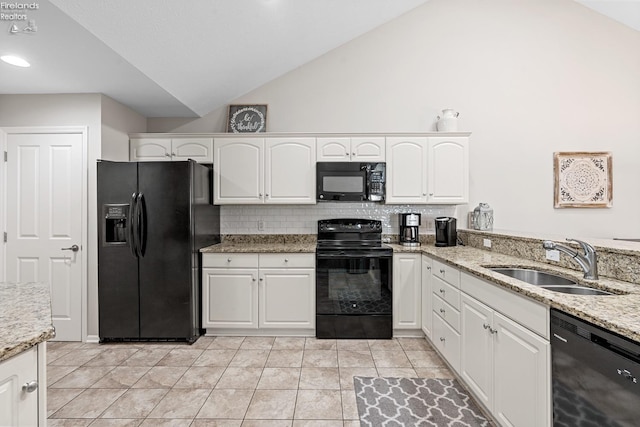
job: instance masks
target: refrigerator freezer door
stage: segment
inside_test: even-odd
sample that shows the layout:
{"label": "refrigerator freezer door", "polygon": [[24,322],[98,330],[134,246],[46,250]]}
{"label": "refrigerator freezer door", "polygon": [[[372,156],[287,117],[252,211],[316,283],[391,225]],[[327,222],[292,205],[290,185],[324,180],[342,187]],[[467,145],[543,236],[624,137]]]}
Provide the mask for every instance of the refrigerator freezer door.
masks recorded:
{"label": "refrigerator freezer door", "polygon": [[110,339],[135,338],[139,337],[139,320],[138,273],[137,258],[132,254],[128,235],[126,245],[110,245],[105,243],[103,222],[107,220],[103,214],[103,206],[111,204],[130,205],[132,194],[136,193],[137,177],[137,163],[129,163],[101,161],[97,163],[98,225],[99,241],[98,248],[98,289],[99,311],[99,333],[100,339]]}
{"label": "refrigerator freezer door", "polygon": [[140,162],[139,166],[138,181],[138,190],[142,195],[146,214],[141,222],[146,230],[141,231],[141,245],[144,249],[144,255],[139,258],[140,328],[140,338],[145,339],[167,339],[190,338],[193,334],[194,320],[192,314],[193,293],[198,291],[193,286],[192,275],[197,275],[197,271],[192,271],[191,183],[191,164],[187,162]]}

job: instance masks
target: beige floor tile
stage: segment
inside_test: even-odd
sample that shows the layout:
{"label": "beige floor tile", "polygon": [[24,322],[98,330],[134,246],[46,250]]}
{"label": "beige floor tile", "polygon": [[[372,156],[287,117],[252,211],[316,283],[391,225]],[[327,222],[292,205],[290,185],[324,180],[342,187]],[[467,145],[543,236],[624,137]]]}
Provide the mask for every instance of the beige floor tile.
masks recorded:
{"label": "beige floor tile", "polygon": [[174,387],[177,388],[196,388],[203,389],[207,388],[211,389],[214,388],[226,368],[222,367],[205,367],[191,366],[177,382]]}
{"label": "beige floor tile", "polygon": [[338,367],[337,350],[305,350],[303,356],[303,367]]}
{"label": "beige floor tile", "polygon": [[337,350],[337,340],[333,339],[324,339],[310,338],[306,338],[305,345],[305,350]]}
{"label": "beige floor tile", "polygon": [[243,421],[239,419],[235,420],[213,419],[198,419],[196,418],[191,425],[191,427],[241,427]]}
{"label": "beige floor tile", "polygon": [[342,390],[354,390],[354,383],[353,378],[354,376],[373,377],[377,377],[377,372],[376,368],[368,367],[360,368],[362,367],[355,367],[351,368],[339,368],[340,378],[340,385]]}
{"label": "beige floor tile", "polygon": [[202,336],[197,339],[197,341],[192,344],[191,344],[189,348],[194,349],[207,349],[212,343],[215,339],[215,337],[207,336]]}
{"label": "beige floor tile", "polygon": [[445,366],[445,364],[435,351],[404,351],[411,362],[414,368],[423,367],[441,367]]}
{"label": "beige floor tile", "polygon": [[243,420],[254,392],[254,390],[222,389],[214,389],[211,393],[198,413],[196,419],[232,419]]}
{"label": "beige floor tile", "polygon": [[305,346],[306,338],[302,337],[276,337],[271,350],[281,350],[285,349],[294,350],[304,350]]}
{"label": "beige floor tile", "polygon": [[275,420],[277,419],[292,420],[294,412],[297,392],[297,390],[256,390],[249,405],[245,419],[266,420]]}
{"label": "beige floor tile", "polygon": [[95,420],[91,418],[87,419],[51,419],[51,418],[47,420],[47,427],[88,427]]}
{"label": "beige floor tile", "polygon": [[301,370],[299,389],[321,389],[340,390],[340,380],[338,368],[325,368],[305,367]]}
{"label": "beige floor tile", "polygon": [[75,349],[64,355],[48,363],[49,365],[60,366],[81,366],[83,365],[101,353],[102,350],[97,348],[93,349]]}
{"label": "beige floor tile", "polygon": [[299,390],[298,393],[295,408],[294,419],[325,420],[342,420],[341,392],[337,390]]}
{"label": "beige floor tile", "polygon": [[75,398],[52,415],[52,418],[96,418],[126,391],[123,389],[86,389]]}
{"label": "beige floor tile", "polygon": [[138,380],[131,388],[172,388],[188,368],[186,367],[178,367],[156,366],[149,369],[149,371]]}
{"label": "beige floor tile", "polygon": [[292,420],[243,420],[241,427],[292,427]]}
{"label": "beige floor tile", "polygon": [[190,427],[193,420],[189,418],[185,419],[158,419],[146,418],[140,425],[140,427]]}
{"label": "beige floor tile", "polygon": [[88,361],[84,366],[116,366],[121,364],[130,357],[134,355],[138,350],[137,348],[107,348],[102,351],[95,357]]}
{"label": "beige floor tile", "polygon": [[404,352],[405,351],[399,350],[372,350],[371,352],[376,368],[383,368],[392,367],[396,368],[407,367],[412,367],[411,363]]}
{"label": "beige floor tile", "polygon": [[265,365],[270,352],[270,350],[259,350],[239,349],[236,353],[232,360],[229,362],[229,366],[238,367],[252,367],[263,368]]}
{"label": "beige floor tile", "polygon": [[54,361],[63,356],[68,354],[73,350],[62,347],[58,347],[52,348],[49,344],[47,347],[47,364],[49,365]]}
{"label": "beige floor tile", "polygon": [[121,366],[117,366],[90,387],[95,388],[130,388],[134,384],[149,371],[150,367]]}
{"label": "beige floor tile", "polygon": [[433,348],[428,341],[424,338],[410,338],[406,337],[404,338],[398,338],[397,340],[404,350],[433,350]]}
{"label": "beige floor tile", "polygon": [[290,390],[298,388],[300,379],[301,368],[264,368],[256,389]]}
{"label": "beige floor tile", "polygon": [[[350,420],[352,421],[346,420],[345,420],[343,424],[343,427],[361,427],[360,421]],[[296,427],[295,425],[294,427]]]}
{"label": "beige floor tile", "polygon": [[192,365],[203,352],[205,350],[197,349],[188,349],[176,348],[171,350],[168,354],[157,363],[157,366],[177,366],[188,367]]}
{"label": "beige floor tile", "polygon": [[339,367],[375,367],[374,361],[370,351],[364,351],[338,350],[338,363]]}
{"label": "beige floor tile", "polygon": [[83,391],[83,389],[59,389],[51,388],[47,390],[47,416],[49,416],[71,401]]}
{"label": "beige floor tile", "polygon": [[130,389],[117,399],[101,416],[101,418],[143,418],[147,416],[168,392],[168,389]]}
{"label": "beige floor tile", "polygon": [[[343,427],[343,422],[338,420],[294,420],[292,426],[293,427]],[[359,421],[357,426],[360,427]]]}
{"label": "beige floor tile", "polygon": [[208,349],[203,352],[193,364],[193,366],[213,366],[226,367],[236,354],[237,350],[210,350]]}
{"label": "beige floor tile", "polygon": [[76,369],[65,376],[55,383],[50,385],[51,388],[87,388],[94,384],[108,373],[116,367],[112,366],[108,366],[85,367],[84,366]]}
{"label": "beige floor tile", "polygon": [[376,376],[381,377],[417,378],[420,377],[414,368],[377,368],[378,375]]}
{"label": "beige floor tile", "polygon": [[355,392],[352,390],[342,390],[341,393],[342,402],[343,420],[359,420],[359,416],[357,406]]}
{"label": "beige floor tile", "polygon": [[456,378],[452,371],[445,367],[438,367],[434,368],[426,367],[416,367],[415,370],[418,378],[440,378],[447,379]]}
{"label": "beige floor tile", "polygon": [[151,412],[147,418],[194,418],[201,408],[210,394],[210,390],[206,389],[171,389]]}
{"label": "beige floor tile", "polygon": [[238,350],[246,337],[216,337],[212,342],[207,349],[210,350]]}
{"label": "beige floor tile", "polygon": [[73,366],[64,366],[48,365],[46,369],[47,375],[47,385],[49,386],[53,384],[65,376],[73,371],[79,367]]}
{"label": "beige floor tile", "polygon": [[403,349],[397,339],[392,339],[388,340],[369,340],[369,346],[372,351],[380,351],[384,350],[389,351],[402,351]]}
{"label": "beige floor tile", "polygon": [[125,366],[133,366],[150,367],[154,366],[170,352],[172,348],[142,348],[122,363]]}
{"label": "beige floor tile", "polygon": [[240,347],[240,350],[271,350],[276,337],[246,337],[243,341]]}
{"label": "beige floor tile", "polygon": [[229,367],[225,371],[215,387],[217,389],[246,389],[255,390],[262,373],[262,368]]}
{"label": "beige floor tile", "polygon": [[337,347],[338,351],[344,350],[349,351],[369,351],[370,349],[369,342],[366,340],[346,339],[337,340]]}
{"label": "beige floor tile", "polygon": [[140,425],[143,421],[143,419],[98,419],[91,423],[91,427],[136,427]]}
{"label": "beige floor tile", "polygon": [[268,357],[265,367],[302,367],[303,350],[295,350],[285,349],[283,350],[271,350]]}

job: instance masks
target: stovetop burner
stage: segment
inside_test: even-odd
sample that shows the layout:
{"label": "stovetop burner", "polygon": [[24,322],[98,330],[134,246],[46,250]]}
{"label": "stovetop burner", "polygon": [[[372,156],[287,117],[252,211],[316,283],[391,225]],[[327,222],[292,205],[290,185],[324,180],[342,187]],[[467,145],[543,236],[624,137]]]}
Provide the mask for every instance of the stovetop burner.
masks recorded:
{"label": "stovetop burner", "polygon": [[361,219],[343,218],[341,219],[318,220],[318,226],[317,247],[319,250],[362,249],[369,249],[373,250],[388,249],[382,245],[382,226],[380,220]]}

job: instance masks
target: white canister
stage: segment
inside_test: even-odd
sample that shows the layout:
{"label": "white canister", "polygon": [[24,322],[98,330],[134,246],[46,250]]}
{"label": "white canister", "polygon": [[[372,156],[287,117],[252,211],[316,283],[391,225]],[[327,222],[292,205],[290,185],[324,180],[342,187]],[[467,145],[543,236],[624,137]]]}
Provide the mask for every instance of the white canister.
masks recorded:
{"label": "white canister", "polygon": [[480,203],[474,210],[472,216],[472,228],[476,230],[482,230],[489,231],[493,229],[494,216],[493,215],[493,209],[486,203]]}
{"label": "white canister", "polygon": [[445,132],[453,132],[457,131],[457,125],[459,113],[451,109],[442,109],[442,116],[437,116],[438,120],[436,124],[438,131]]}

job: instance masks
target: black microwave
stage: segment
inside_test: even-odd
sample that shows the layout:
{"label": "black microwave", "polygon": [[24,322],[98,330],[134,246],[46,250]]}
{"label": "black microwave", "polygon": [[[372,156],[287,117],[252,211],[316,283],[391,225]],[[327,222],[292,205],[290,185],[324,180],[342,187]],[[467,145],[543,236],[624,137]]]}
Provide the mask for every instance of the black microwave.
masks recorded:
{"label": "black microwave", "polygon": [[317,162],[316,167],[317,201],[385,201],[386,170],[386,163],[382,162],[374,163],[342,162]]}

